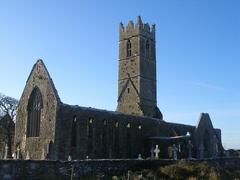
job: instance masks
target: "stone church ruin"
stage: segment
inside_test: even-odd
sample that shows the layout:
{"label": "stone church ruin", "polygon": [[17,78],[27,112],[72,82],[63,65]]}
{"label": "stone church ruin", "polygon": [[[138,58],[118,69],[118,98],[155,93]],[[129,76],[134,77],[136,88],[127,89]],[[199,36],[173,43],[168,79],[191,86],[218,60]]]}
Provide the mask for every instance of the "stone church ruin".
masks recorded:
{"label": "stone church ruin", "polygon": [[[119,28],[119,58],[118,89],[117,106],[116,111],[110,111],[79,106],[74,106],[63,103],[60,98],[48,71],[42,60],[38,60],[34,66],[27,80],[26,84],[19,102],[16,120],[13,153],[19,153],[19,158],[24,159],[39,159],[68,160],[70,156],[72,160],[91,159],[111,159],[136,158],[141,157],[145,159],[151,157],[151,151],[158,147],[159,158],[169,158],[177,156],[177,158],[189,158],[189,153],[194,158],[206,158],[218,156],[222,153],[221,133],[220,129],[215,129],[212,124],[210,117],[207,113],[201,113],[199,119],[197,126],[173,123],[166,122],[157,104],[156,71],[156,58],[155,25],[144,24],[139,16],[136,23],[130,21],[125,27],[121,22]],[[177,148],[178,151],[171,153],[171,147]]]}

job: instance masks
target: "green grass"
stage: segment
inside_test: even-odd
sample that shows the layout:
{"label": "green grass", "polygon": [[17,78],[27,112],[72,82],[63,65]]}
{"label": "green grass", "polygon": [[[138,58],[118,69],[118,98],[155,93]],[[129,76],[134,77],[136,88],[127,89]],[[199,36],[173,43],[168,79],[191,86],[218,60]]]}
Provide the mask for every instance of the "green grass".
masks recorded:
{"label": "green grass", "polygon": [[[139,172],[138,173],[130,172],[130,180],[162,180],[160,179],[167,180],[206,180],[204,179],[211,180],[225,179],[227,180],[236,179],[240,179],[240,170],[238,169],[234,170],[230,170],[224,169],[215,165],[214,166],[206,162],[194,162],[184,161],[180,161],[174,164],[161,167],[157,167],[156,169],[146,169]],[[123,175],[125,176],[118,177],[113,180],[122,180],[126,179],[127,175]]]}

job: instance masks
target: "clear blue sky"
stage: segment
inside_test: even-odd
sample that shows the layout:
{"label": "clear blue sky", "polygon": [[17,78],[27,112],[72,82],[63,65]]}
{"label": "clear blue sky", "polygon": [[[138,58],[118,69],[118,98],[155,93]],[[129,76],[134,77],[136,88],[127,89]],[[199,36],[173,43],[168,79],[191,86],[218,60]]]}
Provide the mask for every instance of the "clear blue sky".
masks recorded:
{"label": "clear blue sky", "polygon": [[223,145],[227,148],[240,148],[240,24],[240,0],[144,0],[123,0],[119,1],[109,0],[85,0],[79,1],[65,0],[49,0],[34,1],[30,0],[0,1],[0,92],[19,99],[23,90],[27,78],[33,65],[39,57],[43,59],[52,77],[62,101],[66,103],[111,110],[115,110],[117,98],[118,36],[118,27],[120,20],[125,24],[130,20],[135,20],[137,15],[141,15],[144,22],[155,23],[157,39],[157,67],[158,105],[167,121],[196,125],[201,112],[209,112],[214,126],[222,129]]}

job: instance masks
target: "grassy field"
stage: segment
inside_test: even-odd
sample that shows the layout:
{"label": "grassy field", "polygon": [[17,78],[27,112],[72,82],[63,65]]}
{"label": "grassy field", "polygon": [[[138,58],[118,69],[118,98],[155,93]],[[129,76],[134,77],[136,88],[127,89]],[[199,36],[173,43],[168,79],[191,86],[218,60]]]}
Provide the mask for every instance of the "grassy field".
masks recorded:
{"label": "grassy field", "polygon": [[206,162],[194,162],[184,161],[180,161],[175,164],[170,165],[156,168],[157,169],[147,169],[143,170],[140,172],[129,172],[128,175],[125,175],[121,177],[114,177],[111,179],[119,180],[123,180],[128,178],[132,180],[158,180],[162,179],[179,180],[197,180],[201,179],[216,180],[220,179],[233,180],[240,180],[240,169],[225,169],[221,167],[214,165],[214,166]]}
{"label": "grassy field", "polygon": [[170,165],[154,168],[156,169],[143,169],[142,171],[134,172],[129,171],[129,172],[121,176],[107,176],[101,175],[83,178],[83,179],[90,180],[145,180],[240,180],[240,169],[225,169],[217,165],[213,165],[207,162],[196,162],[182,161],[178,161],[177,163]]}

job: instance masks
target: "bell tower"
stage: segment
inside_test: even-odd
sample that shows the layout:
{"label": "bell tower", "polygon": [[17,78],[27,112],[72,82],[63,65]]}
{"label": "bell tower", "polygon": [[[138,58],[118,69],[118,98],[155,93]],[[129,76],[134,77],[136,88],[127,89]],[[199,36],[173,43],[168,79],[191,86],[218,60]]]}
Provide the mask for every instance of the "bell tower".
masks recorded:
{"label": "bell tower", "polygon": [[162,115],[160,111],[157,106],[156,89],[156,58],[155,35],[155,24],[150,27],[148,23],[144,24],[142,21],[140,16],[138,15],[136,25],[130,20],[125,28],[121,22],[119,28],[119,65],[118,88],[118,102],[117,111],[129,114],[132,114],[142,116],[147,116],[162,119]]}

